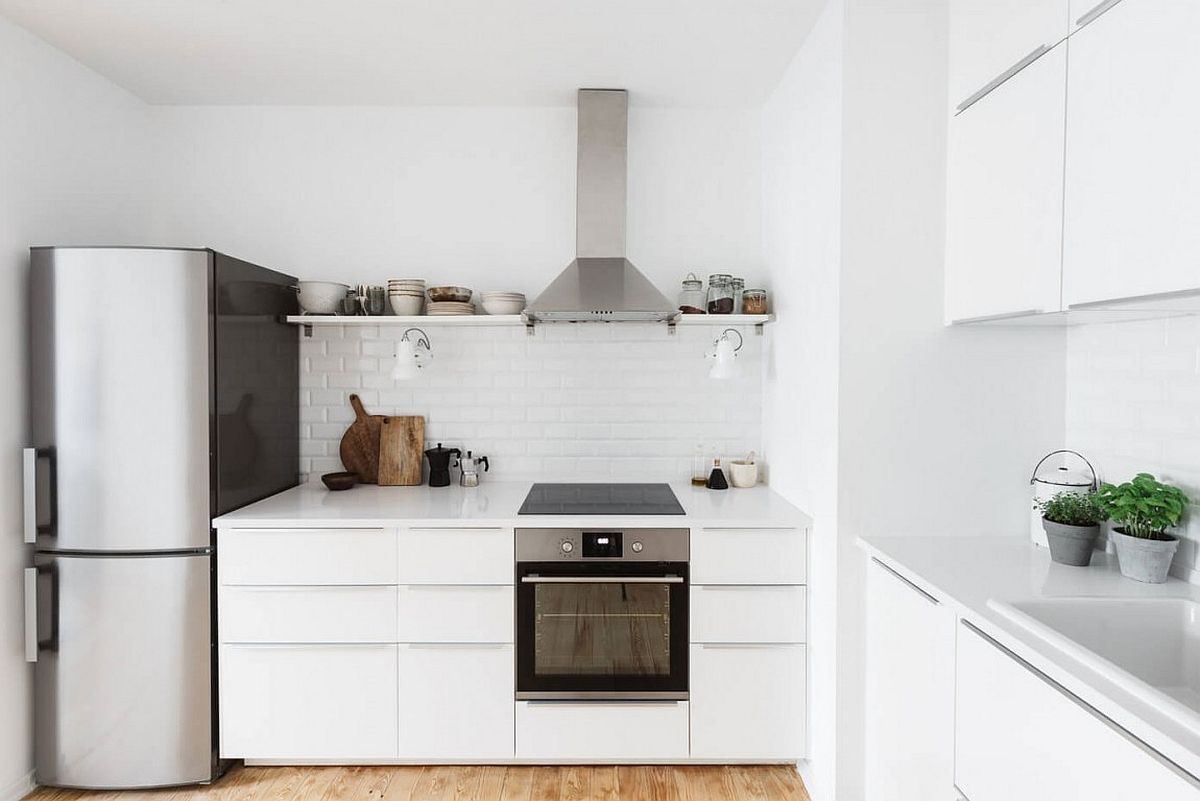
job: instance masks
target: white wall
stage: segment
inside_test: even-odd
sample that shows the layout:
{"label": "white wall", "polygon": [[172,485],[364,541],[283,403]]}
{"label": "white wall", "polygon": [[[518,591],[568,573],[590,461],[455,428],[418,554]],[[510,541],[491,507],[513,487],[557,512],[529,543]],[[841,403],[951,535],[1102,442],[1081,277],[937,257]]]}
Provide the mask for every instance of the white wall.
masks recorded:
{"label": "white wall", "polygon": [[744,346],[738,357],[740,376],[732,380],[710,380],[704,353],[720,329],[681,326],[672,337],[663,325],[543,325],[530,337],[523,328],[427,328],[435,359],[417,379],[400,383],[391,380],[392,357],[403,327],[314,326],[314,337],[301,339],[302,469],[315,481],[320,473],[341,470],[338,444],[353,414],[346,398],[356,392],[371,414],[418,414],[426,417],[426,440],[489,456],[490,470],[484,480],[658,480],[688,480],[696,444],[715,448],[722,457],[761,451],[762,338],[743,326]]}
{"label": "white wall", "polygon": [[0,800],[21,795],[32,766],[30,714],[31,673],[23,658],[22,568],[28,563],[21,541],[20,450],[27,442],[25,278],[30,244],[109,244],[143,237],[147,198],[142,156],[146,147],[144,106],[136,99],[0,17],[0,384],[6,388],[0,400],[0,712]]}
{"label": "white wall", "polygon": [[777,287],[776,305],[779,321],[769,329],[764,417],[764,431],[772,487],[814,517],[810,538],[810,641],[809,652],[810,765],[805,777],[813,797],[831,798],[835,752],[837,669],[835,660],[838,426],[838,305],[841,229],[842,1],[831,0],[763,109],[764,254],[771,284]]}
{"label": "white wall", "polygon": [[[347,108],[157,107],[152,110],[159,150],[156,171],[166,232],[180,243],[210,246],[308,279],[383,283],[387,278],[420,277],[430,282],[536,294],[575,257],[575,108]],[[674,298],[685,272],[734,272],[752,283],[762,277],[759,168],[759,118],[754,110],[645,109],[630,108],[628,255],[663,291]]]}
{"label": "white wall", "polygon": [[1084,454],[1108,482],[1119,483],[1140,472],[1151,472],[1161,480],[1180,486],[1193,502],[1189,513],[1177,533],[1183,537],[1173,568],[1175,576],[1200,584],[1200,316],[1165,320],[1084,326],[1072,329],[1068,336],[1066,425],[1068,446]]}

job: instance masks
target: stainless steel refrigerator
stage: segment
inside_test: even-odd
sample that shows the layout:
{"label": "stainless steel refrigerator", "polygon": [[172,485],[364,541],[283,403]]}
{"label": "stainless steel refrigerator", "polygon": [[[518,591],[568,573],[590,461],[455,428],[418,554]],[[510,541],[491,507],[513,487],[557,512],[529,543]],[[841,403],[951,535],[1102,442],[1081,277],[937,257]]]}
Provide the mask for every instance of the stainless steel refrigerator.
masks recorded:
{"label": "stainless steel refrigerator", "polygon": [[94,788],[150,787],[210,781],[218,775],[214,596],[215,564],[211,518],[297,484],[298,466],[298,335],[282,316],[295,312],[294,278],[208,250],[139,248],[34,248],[30,268],[30,411],[32,447],[24,452],[25,538],[32,546],[33,566],[26,571],[26,655],[35,665],[35,753],[37,781],[43,785]]}

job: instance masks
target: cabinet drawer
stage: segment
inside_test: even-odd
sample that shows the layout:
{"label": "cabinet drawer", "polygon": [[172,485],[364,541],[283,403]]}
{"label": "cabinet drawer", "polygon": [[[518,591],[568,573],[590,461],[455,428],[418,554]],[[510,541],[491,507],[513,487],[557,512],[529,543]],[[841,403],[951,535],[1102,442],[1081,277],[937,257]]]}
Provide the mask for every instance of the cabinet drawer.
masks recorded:
{"label": "cabinet drawer", "polygon": [[408,644],[399,646],[399,755],[405,759],[420,758],[466,760],[512,759],[514,755],[514,656],[512,645],[460,644]]}
{"label": "cabinet drawer", "polygon": [[[959,628],[957,642],[955,784],[971,801],[1086,799],[1090,801],[1121,801],[1138,798],[1172,801],[1195,800],[1200,794],[1200,783],[1190,780],[1130,736],[968,625]],[[1107,771],[1098,766],[1116,766]]]}
{"label": "cabinet drawer", "polygon": [[806,662],[804,645],[692,645],[690,652],[691,756],[706,759],[791,760],[805,756]]}
{"label": "cabinet drawer", "polygon": [[692,585],[690,592],[691,616],[690,638],[693,643],[801,643],[805,641],[806,623],[806,589],[800,586]]}
{"label": "cabinet drawer", "polygon": [[275,643],[395,642],[397,638],[397,588],[388,586],[229,586],[220,590],[219,636],[222,642]]}
{"label": "cabinet drawer", "polygon": [[681,759],[688,757],[688,702],[575,702],[523,701],[516,704],[517,757],[521,759],[562,759],[566,760],[634,762],[645,760]]}
{"label": "cabinet drawer", "polygon": [[397,577],[397,548],[395,531],[387,529],[233,529],[221,533],[219,541],[219,580],[225,585],[264,585],[283,584],[312,585],[395,584]]}
{"label": "cabinet drawer", "polygon": [[411,528],[401,532],[400,584],[512,584],[514,575],[514,546],[512,529],[494,528]]}
{"label": "cabinet drawer", "polygon": [[806,579],[806,537],[801,529],[726,529],[704,528],[691,535],[691,579],[693,584],[804,584]]}
{"label": "cabinet drawer", "polygon": [[514,592],[512,586],[471,585],[467,586],[425,585],[404,585],[399,588],[399,642],[424,643],[513,643],[514,607]]}
{"label": "cabinet drawer", "polygon": [[397,751],[397,645],[223,645],[221,652],[221,756],[228,758],[318,760],[341,759],[355,760],[395,758]]}

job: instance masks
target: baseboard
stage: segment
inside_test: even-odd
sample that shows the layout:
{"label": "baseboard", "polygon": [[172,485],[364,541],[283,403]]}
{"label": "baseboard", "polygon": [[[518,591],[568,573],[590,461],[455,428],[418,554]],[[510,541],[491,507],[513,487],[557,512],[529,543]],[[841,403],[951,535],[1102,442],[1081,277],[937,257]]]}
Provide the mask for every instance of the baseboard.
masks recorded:
{"label": "baseboard", "polygon": [[7,787],[0,789],[0,801],[19,801],[35,789],[34,772],[30,771],[26,775]]}

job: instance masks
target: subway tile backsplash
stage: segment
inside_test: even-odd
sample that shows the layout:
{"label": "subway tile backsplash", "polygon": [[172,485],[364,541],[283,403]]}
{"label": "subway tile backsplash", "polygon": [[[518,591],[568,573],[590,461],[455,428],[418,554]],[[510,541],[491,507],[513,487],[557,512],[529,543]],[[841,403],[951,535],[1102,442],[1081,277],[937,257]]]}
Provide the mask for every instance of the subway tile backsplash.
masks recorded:
{"label": "subway tile backsplash", "polygon": [[1179,485],[1192,500],[1191,509],[1179,531],[1183,539],[1172,573],[1200,584],[1200,315],[1161,320],[1080,326],[1068,333],[1067,446],[1082,452],[1091,459],[1106,481],[1120,482],[1139,472],[1150,472],[1165,481]]}
{"label": "subway tile backsplash", "polygon": [[390,376],[395,347],[405,328],[397,326],[314,326],[312,338],[301,338],[301,470],[309,480],[342,468],[338,455],[339,438],[354,417],[347,396],[357,393],[371,414],[418,414],[426,417],[426,440],[490,456],[491,470],[483,480],[687,480],[696,444],[713,447],[726,458],[762,449],[762,340],[750,327],[739,328],[745,343],[739,354],[740,377],[724,381],[708,379],[709,363],[702,357],[721,328],[680,327],[673,337],[662,324],[542,324],[529,337],[523,328],[425,327],[432,344],[433,362],[416,381],[397,383]]}

